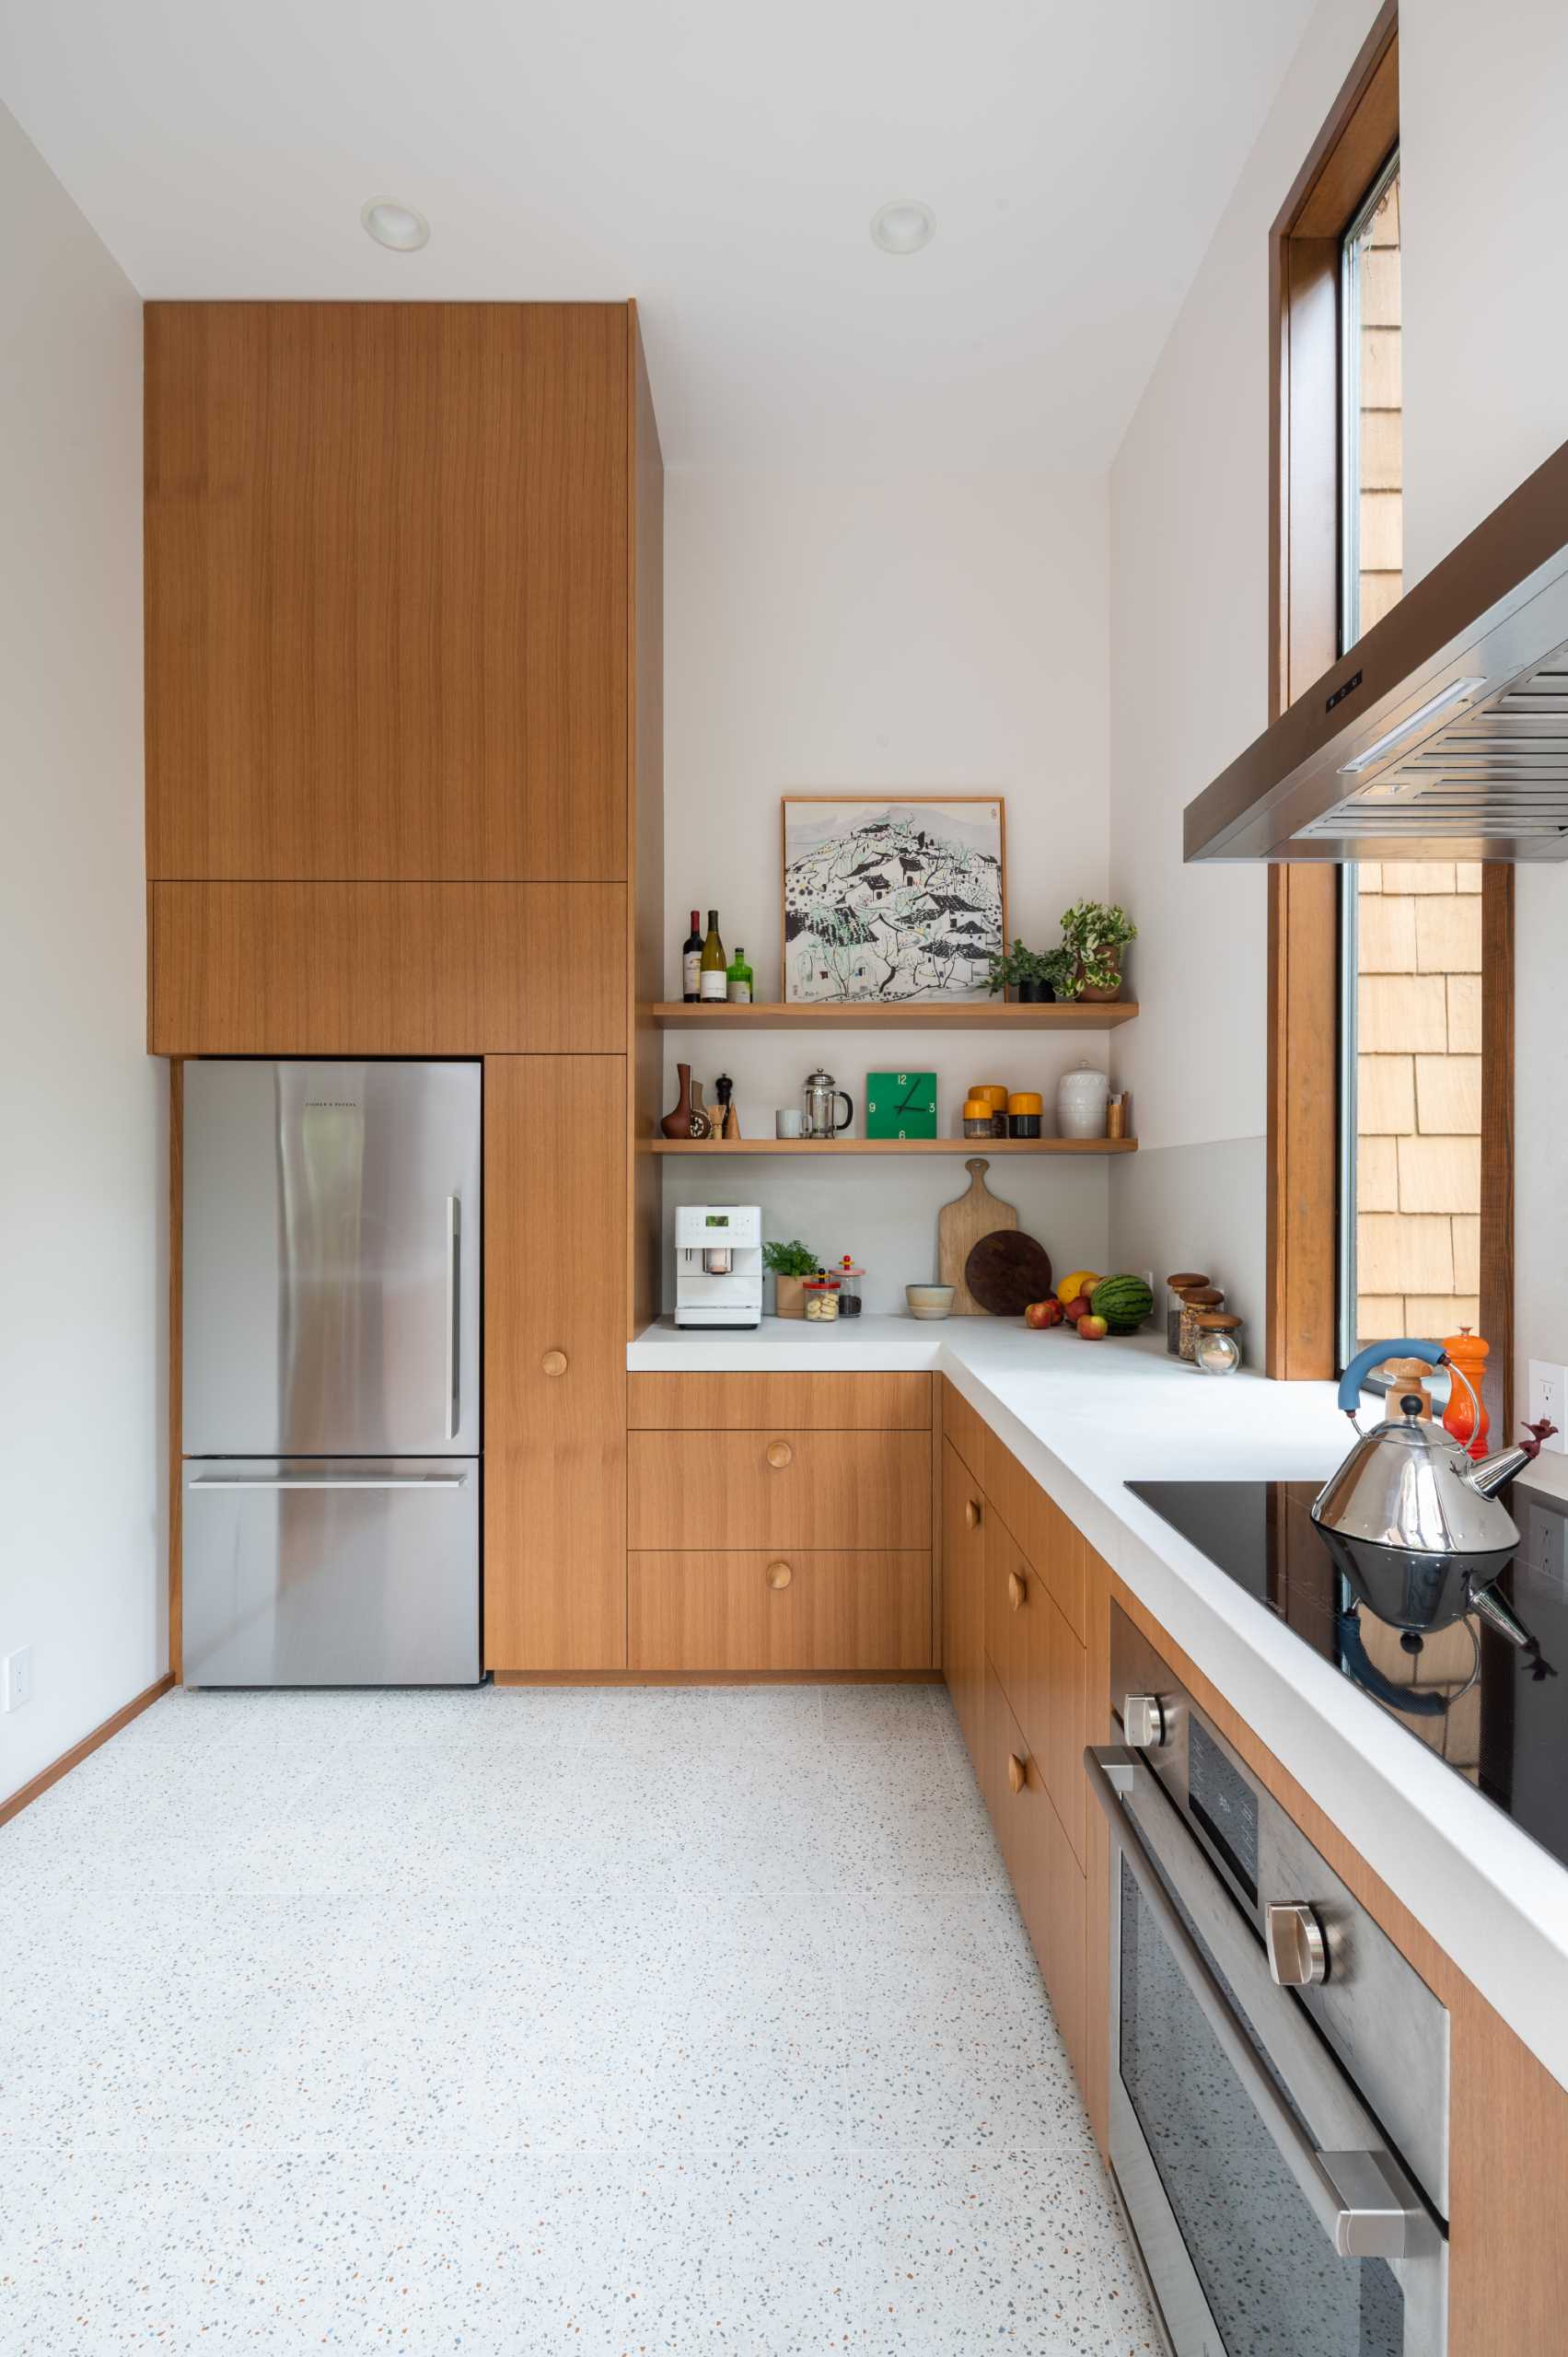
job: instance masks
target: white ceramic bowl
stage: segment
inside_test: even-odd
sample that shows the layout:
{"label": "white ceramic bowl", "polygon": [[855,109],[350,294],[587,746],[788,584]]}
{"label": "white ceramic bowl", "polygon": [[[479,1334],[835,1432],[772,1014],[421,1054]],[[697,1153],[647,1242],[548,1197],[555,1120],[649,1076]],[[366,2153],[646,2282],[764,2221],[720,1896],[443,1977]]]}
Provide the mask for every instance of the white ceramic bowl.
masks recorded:
{"label": "white ceramic bowl", "polygon": [[941,1319],[949,1316],[955,1296],[955,1288],[949,1285],[929,1284],[907,1284],[905,1290],[911,1316],[918,1319]]}

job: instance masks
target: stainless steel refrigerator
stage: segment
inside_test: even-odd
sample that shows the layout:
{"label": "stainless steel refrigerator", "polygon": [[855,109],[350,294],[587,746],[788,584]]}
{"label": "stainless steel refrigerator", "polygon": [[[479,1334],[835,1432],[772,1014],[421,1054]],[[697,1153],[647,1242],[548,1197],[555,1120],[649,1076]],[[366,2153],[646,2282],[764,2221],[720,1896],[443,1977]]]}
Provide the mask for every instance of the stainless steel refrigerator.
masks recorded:
{"label": "stainless steel refrigerator", "polygon": [[197,1060],[183,1066],[182,1448],[183,1666],[186,1685],[225,1687],[473,1683],[479,1681],[481,1066],[476,1062]]}

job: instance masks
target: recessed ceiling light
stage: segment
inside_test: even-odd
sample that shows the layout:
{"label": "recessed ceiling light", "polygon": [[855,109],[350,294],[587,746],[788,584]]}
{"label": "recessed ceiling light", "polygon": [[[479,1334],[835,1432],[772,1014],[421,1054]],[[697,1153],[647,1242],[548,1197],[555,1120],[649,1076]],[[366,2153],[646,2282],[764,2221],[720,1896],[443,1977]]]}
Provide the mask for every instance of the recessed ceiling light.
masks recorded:
{"label": "recessed ceiling light", "polygon": [[395,251],[408,252],[419,250],[428,243],[431,232],[428,222],[418,211],[397,201],[383,198],[369,201],[361,208],[361,221],[368,235],[381,245]]}
{"label": "recessed ceiling light", "polygon": [[915,199],[901,199],[884,203],[874,215],[870,225],[873,240],[882,250],[894,255],[914,254],[927,245],[935,234],[935,218],[929,206]]}

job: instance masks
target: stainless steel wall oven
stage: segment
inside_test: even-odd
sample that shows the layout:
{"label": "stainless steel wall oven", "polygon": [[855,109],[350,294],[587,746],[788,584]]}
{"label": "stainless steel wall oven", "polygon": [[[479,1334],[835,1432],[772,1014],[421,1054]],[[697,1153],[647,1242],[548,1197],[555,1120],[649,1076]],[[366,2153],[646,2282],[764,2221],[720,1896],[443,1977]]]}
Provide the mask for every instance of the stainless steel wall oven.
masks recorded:
{"label": "stainless steel wall oven", "polygon": [[1086,1754],[1090,1783],[1110,1828],[1110,2150],[1114,2174],[1177,2357],[1442,2357],[1446,2346],[1448,2018],[1445,2008],[1242,1761],[1125,1615],[1112,1607],[1112,1704],[1124,1741]]}

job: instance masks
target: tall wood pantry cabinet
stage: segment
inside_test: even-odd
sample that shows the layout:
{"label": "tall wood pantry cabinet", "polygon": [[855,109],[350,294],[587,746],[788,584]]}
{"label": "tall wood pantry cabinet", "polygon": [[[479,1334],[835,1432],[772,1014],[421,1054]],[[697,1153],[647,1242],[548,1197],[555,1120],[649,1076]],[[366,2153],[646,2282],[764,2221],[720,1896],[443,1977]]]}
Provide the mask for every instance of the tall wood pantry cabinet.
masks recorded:
{"label": "tall wood pantry cabinet", "polygon": [[[484,1661],[501,1674],[618,1670],[626,1662],[625,1336],[655,1312],[658,1243],[657,1166],[634,1150],[657,1111],[659,1051],[636,1009],[660,997],[662,910],[662,463],[634,307],[627,304],[152,303],[145,311],[145,640],[150,1049],[178,1061],[197,1053],[476,1056],[485,1059]],[[171,1574],[178,1639],[178,1532]],[[180,1220],[173,1203],[176,1311]]]}

